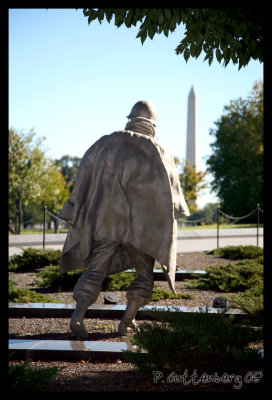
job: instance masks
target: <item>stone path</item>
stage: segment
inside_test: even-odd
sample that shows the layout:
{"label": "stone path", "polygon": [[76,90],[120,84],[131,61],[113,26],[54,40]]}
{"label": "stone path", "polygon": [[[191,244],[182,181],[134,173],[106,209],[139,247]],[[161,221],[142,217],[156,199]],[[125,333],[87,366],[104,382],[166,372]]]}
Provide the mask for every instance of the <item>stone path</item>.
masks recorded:
{"label": "stone path", "polygon": [[[136,347],[132,346],[130,342],[120,341],[93,341],[71,340],[50,340],[17,338],[15,339],[9,339],[9,352],[12,359],[25,359],[29,358],[37,360],[43,359],[50,360],[93,360],[124,360],[124,350],[130,350],[135,351]],[[70,317],[75,307],[75,304],[52,303],[9,303],[9,316],[18,318],[37,317],[41,318],[64,317]],[[125,310],[126,306],[121,304],[113,305],[102,305],[94,304],[87,309],[86,318],[121,318]],[[136,320],[149,319],[153,317],[143,311],[151,310],[164,311],[194,313],[204,311],[203,307],[185,307],[181,306],[177,307],[165,306],[146,306],[139,309]],[[225,312],[225,316],[233,315],[237,318],[242,318],[246,315],[239,309],[231,308]],[[205,309],[210,314],[220,313],[223,309],[212,308],[210,307]]]}

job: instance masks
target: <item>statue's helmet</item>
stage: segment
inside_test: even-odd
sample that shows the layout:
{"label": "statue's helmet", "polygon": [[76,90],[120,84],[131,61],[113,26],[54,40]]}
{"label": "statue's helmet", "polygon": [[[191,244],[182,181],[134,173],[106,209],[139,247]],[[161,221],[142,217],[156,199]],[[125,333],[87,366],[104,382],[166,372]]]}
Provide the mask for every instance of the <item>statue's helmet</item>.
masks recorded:
{"label": "statue's helmet", "polygon": [[140,101],[138,101],[132,108],[130,114],[126,117],[130,119],[136,118],[140,118],[144,120],[146,120],[156,126],[157,111],[156,110],[153,104],[148,101],[144,100]]}

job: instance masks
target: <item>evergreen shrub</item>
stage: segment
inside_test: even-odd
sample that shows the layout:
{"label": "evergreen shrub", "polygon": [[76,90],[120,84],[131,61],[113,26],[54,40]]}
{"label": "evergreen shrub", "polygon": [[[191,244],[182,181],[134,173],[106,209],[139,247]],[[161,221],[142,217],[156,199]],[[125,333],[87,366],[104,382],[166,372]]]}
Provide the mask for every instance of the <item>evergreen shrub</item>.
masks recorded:
{"label": "evergreen shrub", "polygon": [[8,370],[8,381],[9,391],[13,392],[44,391],[46,390],[46,382],[66,367],[53,367],[35,368],[35,369],[30,366],[30,360],[27,360],[21,364],[16,364],[14,365],[10,362]]}
{"label": "evergreen shrub", "polygon": [[221,256],[222,258],[233,259],[241,260],[244,259],[255,259],[263,255],[263,250],[261,247],[252,245],[242,245],[238,246],[228,246],[215,249],[209,252],[207,252],[207,254],[211,254],[217,256]]}
{"label": "evergreen shrub", "polygon": [[235,372],[247,369],[261,368],[262,360],[258,350],[249,346],[251,342],[262,340],[262,329],[254,329],[244,323],[235,323],[232,317],[226,317],[224,313],[208,314],[206,309],[202,312],[190,314],[178,311],[153,311],[147,313],[154,316],[157,321],[144,321],[135,328],[131,342],[137,347],[137,351],[125,351],[125,358],[130,362],[136,365],[141,372],[150,374],[154,371],[168,372],[173,371],[182,373],[186,369],[191,372],[195,369],[199,372],[224,372],[228,371]]}
{"label": "evergreen shrub", "polygon": [[43,268],[49,265],[59,265],[61,250],[45,249],[35,249],[30,247],[23,249],[23,254],[15,254],[9,258],[9,271],[15,271],[20,272],[33,271],[39,268]]}
{"label": "evergreen shrub", "polygon": [[53,303],[58,302],[48,296],[36,292],[36,291],[25,288],[13,288],[9,293],[9,302],[28,303]]}
{"label": "evergreen shrub", "polygon": [[264,312],[263,281],[260,285],[251,287],[251,288],[246,290],[245,292],[229,295],[229,299],[233,305],[243,310],[247,315],[248,320],[254,325],[259,326],[263,325]]}
{"label": "evergreen shrub", "polygon": [[205,290],[212,290],[226,292],[243,292],[251,287],[260,285],[263,280],[263,258],[260,257],[255,260],[242,260],[236,263],[230,263],[226,265],[217,265],[207,266],[206,269],[207,274],[192,280],[186,280],[188,283],[186,287]]}
{"label": "evergreen shrub", "polygon": [[73,290],[74,287],[82,273],[86,270],[82,269],[79,269],[62,274],[60,274],[59,267],[55,265],[48,265],[41,271],[37,273],[37,277],[43,278],[34,282],[38,287],[54,289],[61,290]]}

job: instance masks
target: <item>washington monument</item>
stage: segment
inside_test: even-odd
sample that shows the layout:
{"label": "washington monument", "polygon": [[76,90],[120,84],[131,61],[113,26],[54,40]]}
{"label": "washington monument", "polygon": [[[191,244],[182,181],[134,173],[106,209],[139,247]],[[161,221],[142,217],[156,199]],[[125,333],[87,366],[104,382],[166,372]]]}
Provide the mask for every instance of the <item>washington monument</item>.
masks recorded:
{"label": "washington monument", "polygon": [[187,132],[186,155],[186,159],[192,167],[194,164],[197,170],[197,99],[193,85],[188,96],[188,100],[187,123]]}

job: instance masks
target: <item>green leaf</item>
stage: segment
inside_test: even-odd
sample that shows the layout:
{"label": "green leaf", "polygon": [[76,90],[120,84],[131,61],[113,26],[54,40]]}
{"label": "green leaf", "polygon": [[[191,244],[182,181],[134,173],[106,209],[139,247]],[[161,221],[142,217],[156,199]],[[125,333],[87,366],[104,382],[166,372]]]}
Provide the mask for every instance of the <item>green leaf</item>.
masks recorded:
{"label": "green leaf", "polygon": [[239,60],[238,72],[244,65],[244,63],[241,57]]}
{"label": "green leaf", "polygon": [[145,29],[140,29],[136,37],[136,38],[140,38],[142,45],[146,39],[147,35],[147,30]]}
{"label": "green leaf", "polygon": [[236,64],[238,61],[237,57],[233,52],[231,55],[231,58],[233,62],[233,64]]}
{"label": "green leaf", "polygon": [[131,26],[132,22],[133,14],[133,10],[130,10],[127,15],[125,19],[125,23],[126,27],[130,28],[129,27]]}
{"label": "green leaf", "polygon": [[119,27],[123,24],[126,13],[126,9],[117,9],[115,12],[115,25]]}
{"label": "green leaf", "polygon": [[143,16],[142,11],[141,9],[132,9],[133,11],[133,19],[131,23],[132,25],[136,26],[137,22],[142,21]]}
{"label": "green leaf", "polygon": [[184,47],[186,47],[182,44],[179,44],[175,50],[175,51],[177,55],[182,54],[183,50],[184,52]]}
{"label": "green leaf", "polygon": [[196,56],[195,55],[195,47],[196,49],[195,43],[192,43],[190,47],[190,52],[192,57]]}
{"label": "green leaf", "polygon": [[222,56],[222,55],[219,49],[217,47],[216,52],[216,57],[219,63],[221,62]]}
{"label": "green leaf", "polygon": [[176,23],[175,20],[172,19],[170,23],[170,24],[169,28],[172,33],[174,31],[176,27]]}
{"label": "green leaf", "polygon": [[187,62],[190,56],[190,52],[188,48],[187,47],[183,53],[184,58],[187,64]]}
{"label": "green leaf", "polygon": [[230,57],[226,57],[224,62],[224,66],[225,68],[228,64],[230,60]]}
{"label": "green leaf", "polygon": [[106,18],[108,22],[109,24],[112,18],[113,14],[113,12],[112,11],[106,11],[105,14],[106,14]]}
{"label": "green leaf", "polygon": [[211,56],[209,55],[211,54],[207,53],[203,61],[205,61]]}
{"label": "green leaf", "polygon": [[153,38],[156,32],[156,29],[154,25],[150,25],[148,29],[148,37],[149,35],[150,39],[154,39]]}
{"label": "green leaf", "polygon": [[176,23],[177,24],[179,25],[180,24],[182,19],[180,13],[180,9],[173,9],[172,7],[171,11],[172,17],[172,21],[173,19]]}
{"label": "green leaf", "polygon": [[164,28],[163,31],[165,36],[168,37],[169,29],[168,28]]}
{"label": "green leaf", "polygon": [[200,44],[196,46],[195,51],[195,58],[198,58],[202,50],[202,45],[200,42]]}
{"label": "green leaf", "polygon": [[104,16],[104,12],[103,11],[99,11],[98,14],[98,20],[101,25],[102,20],[103,22]]}
{"label": "green leaf", "polygon": [[208,59],[209,64],[210,66],[213,60],[213,52],[212,52],[209,57],[209,61]]}
{"label": "green leaf", "polygon": [[157,21],[158,23],[158,25],[162,25],[164,22],[164,15],[162,11],[160,11],[158,15]]}
{"label": "green leaf", "polygon": [[165,23],[169,23],[171,19],[171,9],[163,9],[164,14],[165,18]]}
{"label": "green leaf", "polygon": [[89,24],[94,20],[97,18],[97,12],[95,11],[91,12],[89,14],[88,20],[88,24]]}

